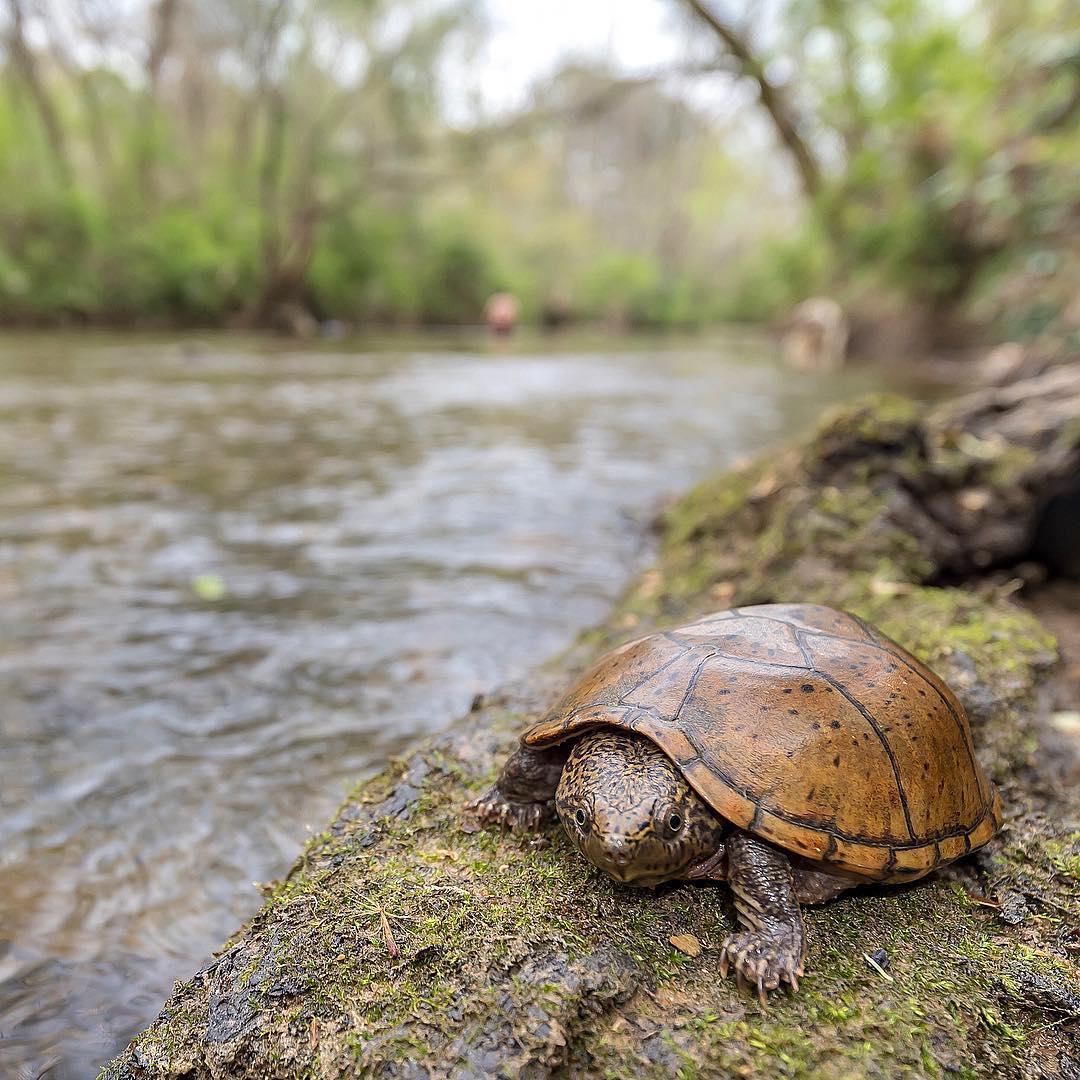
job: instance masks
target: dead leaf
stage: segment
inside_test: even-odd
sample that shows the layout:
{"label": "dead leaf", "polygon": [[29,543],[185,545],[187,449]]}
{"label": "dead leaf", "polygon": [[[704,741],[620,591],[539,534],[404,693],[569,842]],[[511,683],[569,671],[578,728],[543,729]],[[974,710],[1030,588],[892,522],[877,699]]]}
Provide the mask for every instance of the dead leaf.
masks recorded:
{"label": "dead leaf", "polygon": [[958,497],[958,501],[964,510],[974,513],[984,510],[989,504],[991,500],[991,494],[987,489],[969,488],[961,492]]}
{"label": "dead leaf", "polygon": [[1052,726],[1062,733],[1070,735],[1080,735],[1080,711],[1068,710],[1054,712],[1051,718]]}
{"label": "dead leaf", "polygon": [[750,495],[753,500],[758,500],[766,498],[777,490],[778,486],[778,478],[775,472],[768,472],[761,477],[751,490]]}
{"label": "dead leaf", "polygon": [[429,853],[431,856],[455,862],[459,859],[459,852],[446,848],[434,848]]}
{"label": "dead leaf", "polygon": [[881,978],[890,983],[896,982],[894,979],[870,954],[864,953],[863,958],[865,961]]}
{"label": "dead leaf", "polygon": [[669,938],[669,942],[679,951],[693,958],[699,957],[702,952],[702,945],[698,938],[692,934],[682,934],[680,935],[674,935]]}
{"label": "dead leaf", "polygon": [[728,581],[721,581],[713,585],[710,590],[710,595],[719,602],[724,604],[729,603],[734,596],[736,591],[736,586],[734,582]]}
{"label": "dead leaf", "polygon": [[870,590],[875,596],[890,597],[910,592],[912,587],[910,583],[890,581],[876,578],[870,582]]}
{"label": "dead leaf", "polygon": [[645,599],[650,599],[656,596],[660,590],[663,580],[662,574],[657,570],[653,569],[645,572],[641,577],[638,591],[640,596]]}

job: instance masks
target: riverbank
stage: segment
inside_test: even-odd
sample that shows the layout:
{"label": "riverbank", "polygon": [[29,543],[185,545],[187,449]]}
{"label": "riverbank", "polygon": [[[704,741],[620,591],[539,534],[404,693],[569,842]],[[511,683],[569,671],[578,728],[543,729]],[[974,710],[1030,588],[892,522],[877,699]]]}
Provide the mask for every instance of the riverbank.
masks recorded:
{"label": "riverbank", "polygon": [[[992,571],[1023,563],[1044,495],[1080,469],[1080,376],[1064,368],[1023,384],[975,395],[927,412],[897,399],[877,400],[833,416],[802,444],[702,484],[671,507],[663,518],[661,554],[607,621],[548,671],[476,707],[461,723],[360,785],[217,959],[177,987],[158,1019],[104,1072],[109,1078],[396,1075],[670,1075],[674,1072],[776,1076],[959,1075],[1040,1076],[1075,1068],[1074,1037],[1080,1010],[1076,928],[1080,907],[1080,795],[1062,780],[1076,745],[1051,722],[1055,637],[1015,600],[1013,577]],[[519,731],[571,673],[615,640],[713,608],[785,599],[828,601],[868,618],[941,671],[966,704],[982,760],[1003,792],[1008,824],[990,848],[950,872],[905,889],[864,889],[809,913],[810,960],[799,994],[775,997],[767,1011],[718,975],[718,947],[733,922],[724,888],[676,884],[649,895],[618,887],[590,871],[557,830],[536,839],[460,831],[460,806],[489,781]],[[695,934],[704,950],[692,958],[669,943],[683,934]]]}

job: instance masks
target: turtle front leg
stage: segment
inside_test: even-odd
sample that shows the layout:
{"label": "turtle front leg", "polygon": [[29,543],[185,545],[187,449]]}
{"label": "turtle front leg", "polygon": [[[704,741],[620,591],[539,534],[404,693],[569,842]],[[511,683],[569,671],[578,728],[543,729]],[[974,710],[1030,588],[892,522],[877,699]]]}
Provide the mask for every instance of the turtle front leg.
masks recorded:
{"label": "turtle front leg", "polygon": [[527,831],[537,828],[554,813],[554,797],[570,747],[558,746],[541,749],[531,748],[521,744],[509,757],[493,787],[465,807],[466,827],[471,825],[508,827],[514,831]]}
{"label": "turtle front leg", "polygon": [[732,967],[741,986],[744,982],[756,987],[759,999],[765,1005],[768,991],[777,988],[785,980],[795,989],[802,974],[806,940],[791,864],[785,854],[746,832],[737,831],[726,840],[727,878],[733,893],[739,921],[744,930],[728,936],[721,949],[721,975],[725,976]]}

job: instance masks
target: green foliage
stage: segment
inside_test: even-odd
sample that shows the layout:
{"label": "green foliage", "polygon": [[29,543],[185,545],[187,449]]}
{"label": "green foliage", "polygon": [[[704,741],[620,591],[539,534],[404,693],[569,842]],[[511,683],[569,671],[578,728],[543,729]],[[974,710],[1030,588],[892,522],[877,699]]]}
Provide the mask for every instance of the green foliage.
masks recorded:
{"label": "green foliage", "polygon": [[[1003,0],[941,6],[922,0],[783,0],[773,17],[747,16],[750,65],[793,74],[778,83],[822,179],[807,201],[795,196],[782,154],[741,133],[742,113],[713,116],[661,82],[627,80],[604,66],[569,63],[537,89],[531,107],[515,118],[463,130],[447,121],[448,57],[467,53],[483,30],[477,3],[302,0],[284,7],[223,0],[209,21],[192,5],[160,5],[175,18],[159,87],[145,65],[154,42],[73,19],[62,31],[43,14],[29,47],[37,75],[0,58],[0,316],[20,320],[135,320],[219,323],[241,316],[273,320],[276,305],[299,302],[319,318],[436,324],[476,322],[492,290],[516,292],[525,318],[594,319],[621,326],[695,325],[714,319],[772,319],[814,292],[861,297],[879,291],[934,311],[962,307],[1013,336],[1033,337],[1059,325],[1080,283],[1080,239],[1073,210],[1080,150],[1080,27],[1060,0],[1034,0],[1021,15]],[[70,34],[100,66],[59,65],[52,56]],[[702,35],[703,55],[724,42]]]}
{"label": "green foliage", "polygon": [[318,315],[354,320],[390,322],[405,317],[414,318],[419,306],[419,287],[403,256],[409,245],[408,231],[403,221],[361,207],[322,229],[307,275],[307,285],[312,302]]}
{"label": "green foliage", "polygon": [[177,312],[197,321],[216,322],[240,305],[256,283],[256,237],[250,218],[206,215],[186,206],[167,209],[151,221],[138,222],[129,230],[120,231],[118,242],[104,253],[108,291],[103,300],[132,315],[145,314],[167,317]]}
{"label": "green foliage", "polygon": [[812,220],[789,236],[763,242],[759,251],[748,257],[737,267],[728,288],[720,293],[717,314],[725,319],[759,321],[777,318],[789,310],[800,300],[828,288],[834,259],[828,242]]}
{"label": "green foliage", "polygon": [[[808,34],[814,39],[804,78],[820,104],[817,119],[844,146],[844,155],[826,176],[814,209],[827,230],[845,279],[860,278],[928,308],[961,307],[1002,276],[1031,273],[1025,262],[1032,247],[1066,251],[1077,230],[1067,220],[1077,181],[1078,125],[1077,95],[1080,73],[1073,59],[1080,41],[1080,26],[1056,0],[1037,3],[1023,17],[1001,0],[949,7],[916,0],[876,0],[846,9],[831,0],[791,3],[785,28],[786,48],[799,53]],[[1029,326],[1044,326],[1054,316],[1044,310],[1026,320]]]}
{"label": "green foliage", "polygon": [[423,321],[434,324],[444,324],[464,321],[478,322],[481,317],[485,301],[496,288],[498,280],[491,253],[465,228],[459,226],[449,228],[433,237],[417,272],[420,285],[419,313]]}
{"label": "green foliage", "polygon": [[99,301],[100,289],[91,259],[95,240],[104,230],[99,211],[79,195],[31,192],[24,195],[18,218],[7,226],[0,254],[0,300],[7,310],[50,316],[93,309]]}

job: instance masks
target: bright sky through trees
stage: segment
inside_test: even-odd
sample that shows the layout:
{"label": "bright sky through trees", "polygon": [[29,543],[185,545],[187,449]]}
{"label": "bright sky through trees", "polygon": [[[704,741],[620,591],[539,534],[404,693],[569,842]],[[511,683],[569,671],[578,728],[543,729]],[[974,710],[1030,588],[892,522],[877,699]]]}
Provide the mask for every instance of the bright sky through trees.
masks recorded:
{"label": "bright sky through trees", "polygon": [[512,0],[487,0],[490,36],[480,50],[476,72],[484,106],[493,110],[524,104],[529,83],[554,71],[568,57],[608,60],[627,70],[648,70],[677,61],[684,54],[685,22],[678,21],[681,12],[668,0]]}

